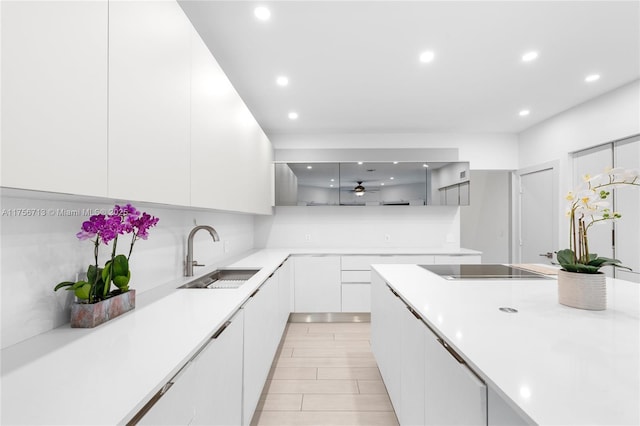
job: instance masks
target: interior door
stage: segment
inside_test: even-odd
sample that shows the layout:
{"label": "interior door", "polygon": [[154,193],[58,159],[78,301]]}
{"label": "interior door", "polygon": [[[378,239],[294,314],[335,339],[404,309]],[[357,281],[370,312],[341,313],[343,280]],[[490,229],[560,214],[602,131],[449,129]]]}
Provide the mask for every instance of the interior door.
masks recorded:
{"label": "interior door", "polygon": [[553,253],[556,240],[556,226],[555,222],[557,215],[555,207],[555,192],[554,169],[550,167],[526,173],[520,174],[520,263],[550,263],[555,260]]}

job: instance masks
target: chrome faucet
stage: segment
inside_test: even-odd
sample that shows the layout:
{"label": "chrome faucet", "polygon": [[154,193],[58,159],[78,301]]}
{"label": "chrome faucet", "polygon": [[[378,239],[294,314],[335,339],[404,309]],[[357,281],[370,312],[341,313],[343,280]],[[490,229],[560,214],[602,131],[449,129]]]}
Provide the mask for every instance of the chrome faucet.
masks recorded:
{"label": "chrome faucet", "polygon": [[193,239],[198,230],[204,229],[207,230],[212,237],[214,242],[219,241],[219,236],[217,232],[213,227],[206,225],[199,225],[194,227],[189,234],[187,241],[187,253],[185,269],[185,276],[189,277],[193,275],[193,270],[194,266],[206,266],[199,264],[193,260]]}

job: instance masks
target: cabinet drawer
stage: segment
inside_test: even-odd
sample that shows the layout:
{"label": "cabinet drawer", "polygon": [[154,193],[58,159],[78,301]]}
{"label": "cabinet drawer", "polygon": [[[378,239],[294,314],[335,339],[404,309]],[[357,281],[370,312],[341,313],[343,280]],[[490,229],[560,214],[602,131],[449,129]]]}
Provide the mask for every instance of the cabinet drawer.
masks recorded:
{"label": "cabinet drawer", "polygon": [[481,255],[436,255],[434,261],[435,264],[481,264]]}
{"label": "cabinet drawer", "polygon": [[341,279],[342,283],[370,283],[371,279],[371,274],[370,270],[362,271],[344,271],[344,269],[341,273]]}
{"label": "cabinet drawer", "polygon": [[342,256],[342,270],[370,270],[370,265],[375,264],[434,264],[434,255],[370,255],[362,256],[358,255],[356,256]]}

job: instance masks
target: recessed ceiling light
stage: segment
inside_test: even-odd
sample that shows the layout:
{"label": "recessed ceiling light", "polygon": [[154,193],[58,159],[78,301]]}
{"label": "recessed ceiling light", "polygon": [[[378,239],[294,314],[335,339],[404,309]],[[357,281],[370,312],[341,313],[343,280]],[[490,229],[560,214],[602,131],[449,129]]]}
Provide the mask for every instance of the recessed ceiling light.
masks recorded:
{"label": "recessed ceiling light", "polygon": [[538,58],[538,52],[534,51],[533,51],[525,53],[522,57],[522,61],[525,62],[529,62],[534,60]]}
{"label": "recessed ceiling light", "polygon": [[306,168],[310,170],[310,169],[314,168],[310,165],[309,164]]}
{"label": "recessed ceiling light", "polygon": [[334,179],[329,180],[332,182],[333,182],[336,180]]}
{"label": "recessed ceiling light", "polygon": [[361,165],[364,163],[361,161],[360,161],[356,164]]}
{"label": "recessed ceiling light", "polygon": [[435,55],[433,51],[425,51],[421,53],[419,57],[420,62],[424,63],[428,63],[434,60]]}
{"label": "recessed ceiling light", "polygon": [[379,185],[383,186],[386,184],[383,182]]}
{"label": "recessed ceiling light", "polygon": [[423,166],[424,168],[428,168],[430,166],[428,164],[424,163]]}
{"label": "recessed ceiling light", "polygon": [[268,8],[263,6],[259,6],[254,9],[254,14],[256,18],[262,21],[266,21],[270,19],[271,14],[269,9]]}
{"label": "recessed ceiling light", "polygon": [[287,86],[289,82],[289,79],[285,76],[278,76],[276,80],[277,85],[282,86]]}
{"label": "recessed ceiling light", "polygon": [[292,120],[294,120],[298,119],[299,116],[297,112],[289,112],[288,114],[288,118]]}
{"label": "recessed ceiling light", "polygon": [[330,184],[330,187],[332,188],[335,186],[332,184]]}
{"label": "recessed ceiling light", "polygon": [[397,162],[399,161],[394,161],[393,163],[394,165],[399,163]]}
{"label": "recessed ceiling light", "polygon": [[388,179],[393,180],[394,180],[394,177],[391,177]]}
{"label": "recessed ceiling light", "polygon": [[596,74],[591,74],[593,75],[590,75],[585,78],[585,82],[594,82],[600,79],[600,75]]}
{"label": "recessed ceiling light", "polygon": [[530,111],[528,110],[522,110],[519,112],[519,116],[528,116],[530,113]]}

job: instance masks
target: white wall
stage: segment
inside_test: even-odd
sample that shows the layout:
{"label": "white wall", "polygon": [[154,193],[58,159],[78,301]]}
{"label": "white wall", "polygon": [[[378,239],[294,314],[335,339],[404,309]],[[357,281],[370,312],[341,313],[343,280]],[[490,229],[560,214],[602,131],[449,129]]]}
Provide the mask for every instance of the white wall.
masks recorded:
{"label": "white wall", "polygon": [[[73,216],[60,210],[82,213],[82,209],[109,209],[116,203],[111,201],[25,191],[3,190],[2,202],[0,263],[2,267],[0,288],[2,344],[3,348],[61,325],[69,321],[69,307],[72,300],[72,293],[63,290],[53,293],[53,286],[62,281],[74,281],[76,274],[84,271],[93,260],[93,244],[88,241],[79,241],[75,236],[86,216]],[[208,233],[198,232],[194,246],[195,260],[210,266],[253,248],[253,215],[210,212],[148,204],[134,203],[137,208],[160,218],[158,225],[150,230],[148,241],[141,240],[136,243],[131,259],[131,287],[136,289],[138,296],[183,276],[183,260],[186,255],[186,238],[194,223],[212,225],[218,232],[222,241],[214,244]],[[14,209],[44,209],[46,216],[25,216],[13,214]],[[129,239],[125,237],[118,243],[118,252],[128,251]],[[104,263],[111,248],[101,246],[100,262]]]}
{"label": "white wall", "polygon": [[470,169],[483,169],[514,170],[518,168],[518,137],[514,134],[434,134],[400,133],[398,134],[270,134],[269,137],[275,149],[312,149],[316,148],[335,149],[426,148],[457,148],[459,153],[457,161],[470,161]]}
{"label": "white wall", "polygon": [[[460,240],[459,207],[433,206],[319,206],[310,207],[282,206],[276,207],[274,216],[256,216],[255,241],[256,247],[278,248],[289,247],[315,248],[320,247],[343,248],[419,247],[434,248],[444,247],[457,248]],[[387,234],[391,241],[384,241]]]}
{"label": "white wall", "polygon": [[[587,102],[570,109],[524,131],[518,135],[519,157],[519,169],[534,168],[545,163],[557,161],[559,178],[557,195],[559,210],[557,216],[559,233],[558,247],[566,247],[568,243],[566,235],[568,226],[564,213],[567,206],[563,196],[574,187],[572,180],[573,172],[570,162],[571,153],[640,133],[640,80],[635,81]],[[609,166],[603,163],[602,168]]]}
{"label": "white wall", "polygon": [[553,117],[518,134],[519,158],[519,168],[525,168],[550,161],[568,158],[568,153],[573,152],[640,133],[640,79],[636,81],[605,94],[593,100],[577,106]]}

